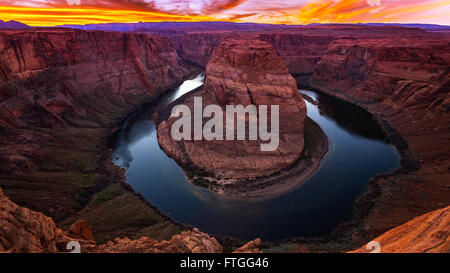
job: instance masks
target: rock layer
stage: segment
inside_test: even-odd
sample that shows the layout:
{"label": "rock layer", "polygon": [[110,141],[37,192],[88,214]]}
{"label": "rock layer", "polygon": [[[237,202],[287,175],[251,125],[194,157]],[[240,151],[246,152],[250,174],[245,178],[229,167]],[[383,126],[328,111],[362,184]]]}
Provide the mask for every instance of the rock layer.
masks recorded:
{"label": "rock layer", "polygon": [[23,252],[27,253],[48,252],[56,252],[56,242],[58,231],[55,224],[52,219],[39,212],[35,212],[17,205],[7,198],[0,188],[0,252]]}
{"label": "rock layer", "polygon": [[305,76],[312,75],[316,64],[320,61],[322,56],[327,52],[328,47],[333,41],[345,39],[351,41],[357,38],[374,38],[382,40],[388,37],[415,37],[419,36],[424,37],[433,36],[432,34],[416,28],[408,28],[392,26],[373,26],[351,25],[324,25],[322,26],[292,27],[288,29],[282,28],[271,30],[236,31],[211,30],[207,31],[190,31],[180,35],[167,35],[180,57],[185,61],[205,67],[217,48],[224,39],[229,38],[236,38],[240,36],[255,36],[264,41],[271,43],[288,68],[290,73],[297,76]]}
{"label": "rock layer", "polygon": [[[192,108],[194,96],[201,96],[203,100],[203,105],[214,104],[221,106],[225,110],[225,105],[253,105],[257,106],[264,105],[279,105],[280,113],[280,141],[278,149],[274,151],[261,151],[261,140],[241,140],[227,141],[223,140],[203,141],[175,141],[170,134],[172,125],[176,118],[170,118],[161,122],[158,127],[158,140],[161,147],[167,154],[189,170],[195,169],[218,176],[223,179],[250,179],[271,174],[289,167],[300,157],[304,145],[303,132],[306,113],[306,105],[297,91],[295,79],[288,73],[287,68],[270,44],[254,38],[226,39],[216,50],[214,55],[207,65],[205,83],[202,91],[186,98],[183,103]],[[224,124],[224,140],[226,128]],[[270,125],[270,112],[268,116]]]}
{"label": "rock layer", "polygon": [[[373,241],[380,243],[380,253],[450,253],[450,206],[439,210],[433,211],[415,218],[393,229],[374,239]],[[372,251],[365,246],[352,252],[354,253],[367,253]]]}
{"label": "rock layer", "polygon": [[100,245],[93,252],[110,253],[189,253],[222,253],[223,251],[222,247],[213,236],[212,238],[207,234],[199,231],[199,230],[195,228],[191,231],[183,231],[181,234],[175,235],[169,240],[159,242],[151,238],[145,237],[135,240],[130,240],[129,238],[117,239],[106,244]]}

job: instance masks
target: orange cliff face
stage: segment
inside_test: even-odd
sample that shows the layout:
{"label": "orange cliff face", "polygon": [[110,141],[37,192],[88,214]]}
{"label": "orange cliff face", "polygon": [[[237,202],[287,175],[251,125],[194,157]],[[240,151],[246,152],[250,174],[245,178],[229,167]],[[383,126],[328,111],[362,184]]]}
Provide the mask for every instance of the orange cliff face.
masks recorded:
{"label": "orange cliff face", "polygon": [[[170,118],[161,122],[158,127],[158,140],[161,146],[170,157],[174,158],[184,166],[196,167],[210,173],[216,174],[223,179],[243,179],[254,178],[271,174],[288,167],[300,157],[304,146],[303,132],[306,115],[306,105],[297,91],[295,79],[289,74],[288,70],[270,43],[261,41],[256,37],[242,37],[231,39],[225,39],[217,49],[207,65],[204,87],[202,91],[185,99],[183,103],[192,107],[194,96],[201,96],[204,105],[211,104],[219,105],[225,111],[225,105],[254,105],[258,107],[262,105],[266,106],[270,109],[272,105],[277,105],[279,109],[279,118],[280,142],[274,151],[261,151],[262,140],[237,140],[229,141],[225,140],[226,127],[224,123],[223,140],[203,141],[175,141],[170,135],[172,125],[176,119]],[[268,112],[268,124],[271,124],[270,112]]]}
{"label": "orange cliff face", "polygon": [[[380,244],[380,253],[450,253],[450,206],[445,208],[430,212],[415,218],[391,230],[376,238],[372,240]],[[367,253],[372,251],[365,246],[350,253]]]}

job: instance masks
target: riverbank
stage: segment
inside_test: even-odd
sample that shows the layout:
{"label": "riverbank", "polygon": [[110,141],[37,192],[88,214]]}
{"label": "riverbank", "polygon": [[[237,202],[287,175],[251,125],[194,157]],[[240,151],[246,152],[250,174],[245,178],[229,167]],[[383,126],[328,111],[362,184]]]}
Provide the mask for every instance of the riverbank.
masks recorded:
{"label": "riverbank", "polygon": [[[355,202],[352,214],[351,219],[339,225],[327,236],[315,238],[291,238],[278,243],[273,242],[265,245],[265,251],[281,250],[306,252],[315,251],[327,251],[331,252],[340,251],[347,251],[367,242],[373,238],[372,232],[367,232],[366,226],[370,223],[376,223],[371,218],[375,211],[380,209],[378,206],[386,201],[386,194],[392,195],[392,191],[397,191],[396,187],[393,183],[396,179],[403,180],[405,176],[409,177],[419,170],[423,167],[423,161],[416,158],[411,150],[408,142],[399,131],[391,125],[392,118],[379,112],[384,107],[376,104],[366,104],[346,95],[342,92],[328,87],[324,84],[315,80],[308,79],[306,86],[304,83],[303,88],[324,94],[359,107],[372,115],[374,119],[386,133],[389,142],[395,147],[401,158],[401,166],[395,170],[373,176],[369,181],[367,189],[359,196]],[[386,223],[392,222],[389,226],[396,227],[392,218],[390,219],[384,219],[381,223],[381,227]],[[410,202],[413,200],[407,200],[398,195],[398,202]]]}
{"label": "riverbank", "polygon": [[279,196],[290,192],[301,186],[320,166],[321,161],[328,151],[328,138],[318,125],[312,120],[308,118],[305,121],[305,134],[304,132],[305,144],[304,149],[300,157],[289,167],[271,175],[250,180],[217,180],[207,177],[201,177],[195,174],[186,173],[190,182],[197,186],[204,187],[218,194],[223,198],[231,200],[236,199],[242,199],[258,201]]}

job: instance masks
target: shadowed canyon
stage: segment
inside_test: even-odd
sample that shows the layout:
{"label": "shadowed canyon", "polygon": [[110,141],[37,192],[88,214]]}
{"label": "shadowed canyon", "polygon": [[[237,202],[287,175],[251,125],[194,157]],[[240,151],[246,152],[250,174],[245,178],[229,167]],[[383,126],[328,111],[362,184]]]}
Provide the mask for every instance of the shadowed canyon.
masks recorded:
{"label": "shadowed canyon", "polygon": [[[328,25],[288,27],[270,26],[220,29],[220,24],[203,28],[135,29],[131,31],[55,28],[0,29],[0,220],[0,252],[67,252],[66,243],[76,238],[85,252],[366,252],[365,245],[372,240],[381,242],[383,252],[449,252],[450,158],[450,38],[449,33],[402,26]],[[173,107],[182,103],[192,109],[195,96],[203,97],[203,104],[280,105],[280,140],[278,149],[267,153],[260,151],[261,141],[176,141],[169,135],[174,119],[169,116]],[[278,223],[293,222],[288,228]]]}

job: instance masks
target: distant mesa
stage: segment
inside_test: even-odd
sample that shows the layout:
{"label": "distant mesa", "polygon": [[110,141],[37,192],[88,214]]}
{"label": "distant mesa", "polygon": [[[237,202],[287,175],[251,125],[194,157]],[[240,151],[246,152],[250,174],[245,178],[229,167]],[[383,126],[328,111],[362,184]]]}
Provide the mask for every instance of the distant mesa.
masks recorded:
{"label": "distant mesa", "polygon": [[16,21],[13,20],[9,21],[4,21],[0,20],[0,29],[26,29],[31,27],[23,23]]}

